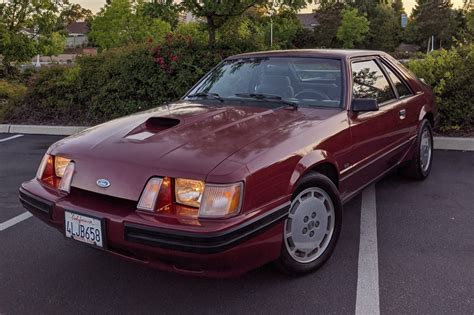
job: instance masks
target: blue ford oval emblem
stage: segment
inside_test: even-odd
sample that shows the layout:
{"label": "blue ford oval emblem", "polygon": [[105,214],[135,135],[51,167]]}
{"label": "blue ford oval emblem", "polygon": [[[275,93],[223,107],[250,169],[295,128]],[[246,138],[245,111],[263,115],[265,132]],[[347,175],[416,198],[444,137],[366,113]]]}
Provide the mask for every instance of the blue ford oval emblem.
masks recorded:
{"label": "blue ford oval emblem", "polygon": [[102,188],[106,188],[110,186],[112,184],[106,179],[98,179],[96,182],[97,185]]}

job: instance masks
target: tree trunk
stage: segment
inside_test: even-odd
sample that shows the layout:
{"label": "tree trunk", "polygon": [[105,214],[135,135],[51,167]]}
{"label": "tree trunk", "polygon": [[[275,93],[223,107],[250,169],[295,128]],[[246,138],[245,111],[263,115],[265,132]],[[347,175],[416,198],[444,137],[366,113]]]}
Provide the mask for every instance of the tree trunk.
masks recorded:
{"label": "tree trunk", "polygon": [[209,47],[214,47],[216,42],[216,28],[213,17],[211,16],[207,16],[207,21],[208,35],[209,35],[208,39],[208,43]]}

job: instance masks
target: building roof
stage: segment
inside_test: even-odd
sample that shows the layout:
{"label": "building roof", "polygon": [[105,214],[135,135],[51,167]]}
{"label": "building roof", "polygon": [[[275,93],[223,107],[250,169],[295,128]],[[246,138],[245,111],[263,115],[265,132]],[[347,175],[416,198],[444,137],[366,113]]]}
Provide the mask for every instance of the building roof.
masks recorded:
{"label": "building roof", "polygon": [[318,23],[314,13],[300,13],[302,14],[297,14],[297,17],[300,22],[304,28],[312,29],[318,25],[320,23]]}
{"label": "building roof", "polygon": [[85,22],[73,22],[67,26],[66,29],[69,35],[70,34],[72,33],[77,34],[85,34],[89,33],[89,27],[87,23]]}

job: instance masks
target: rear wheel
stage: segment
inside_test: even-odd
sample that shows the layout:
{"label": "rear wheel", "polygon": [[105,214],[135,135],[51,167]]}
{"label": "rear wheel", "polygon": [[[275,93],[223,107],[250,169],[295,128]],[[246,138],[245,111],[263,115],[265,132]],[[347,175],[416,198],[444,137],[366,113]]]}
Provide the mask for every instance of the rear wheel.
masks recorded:
{"label": "rear wheel", "polygon": [[287,273],[296,275],[308,273],[316,270],[323,265],[325,261],[329,258],[333,251],[340,233],[342,218],[342,205],[337,188],[331,180],[325,176],[320,174],[310,174],[303,178],[297,187],[293,197],[289,213],[284,227],[282,253],[278,263]]}
{"label": "rear wheel", "polygon": [[418,132],[417,139],[417,144],[415,153],[413,158],[406,165],[403,170],[404,175],[411,178],[418,180],[423,180],[427,178],[431,170],[432,163],[433,157],[433,138],[431,125],[428,120],[424,119],[421,123],[420,128]]}

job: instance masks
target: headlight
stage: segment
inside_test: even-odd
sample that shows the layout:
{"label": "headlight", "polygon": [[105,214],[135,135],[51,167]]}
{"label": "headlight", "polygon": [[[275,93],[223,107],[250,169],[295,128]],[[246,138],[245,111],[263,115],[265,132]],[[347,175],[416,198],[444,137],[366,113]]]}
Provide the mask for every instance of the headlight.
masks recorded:
{"label": "headlight", "polygon": [[54,160],[54,164],[55,174],[57,177],[63,177],[65,171],[67,166],[71,160],[59,156],[55,156]]}
{"label": "headlight", "polygon": [[181,179],[176,179],[175,184],[175,195],[177,203],[197,208],[199,208],[199,217],[206,217],[210,218],[215,217],[224,217],[233,215],[238,213],[241,205],[242,189],[242,183],[226,185],[205,184],[204,182],[195,180]]}
{"label": "headlight", "polygon": [[199,217],[224,217],[231,216],[238,213],[240,211],[242,192],[242,183],[235,183],[237,184],[225,185],[214,185],[210,184],[206,185],[199,211]]}
{"label": "headlight", "polygon": [[196,180],[182,179],[179,178],[175,180],[175,194],[176,202],[185,205],[198,208],[200,205],[204,190],[205,185],[204,182]]}

